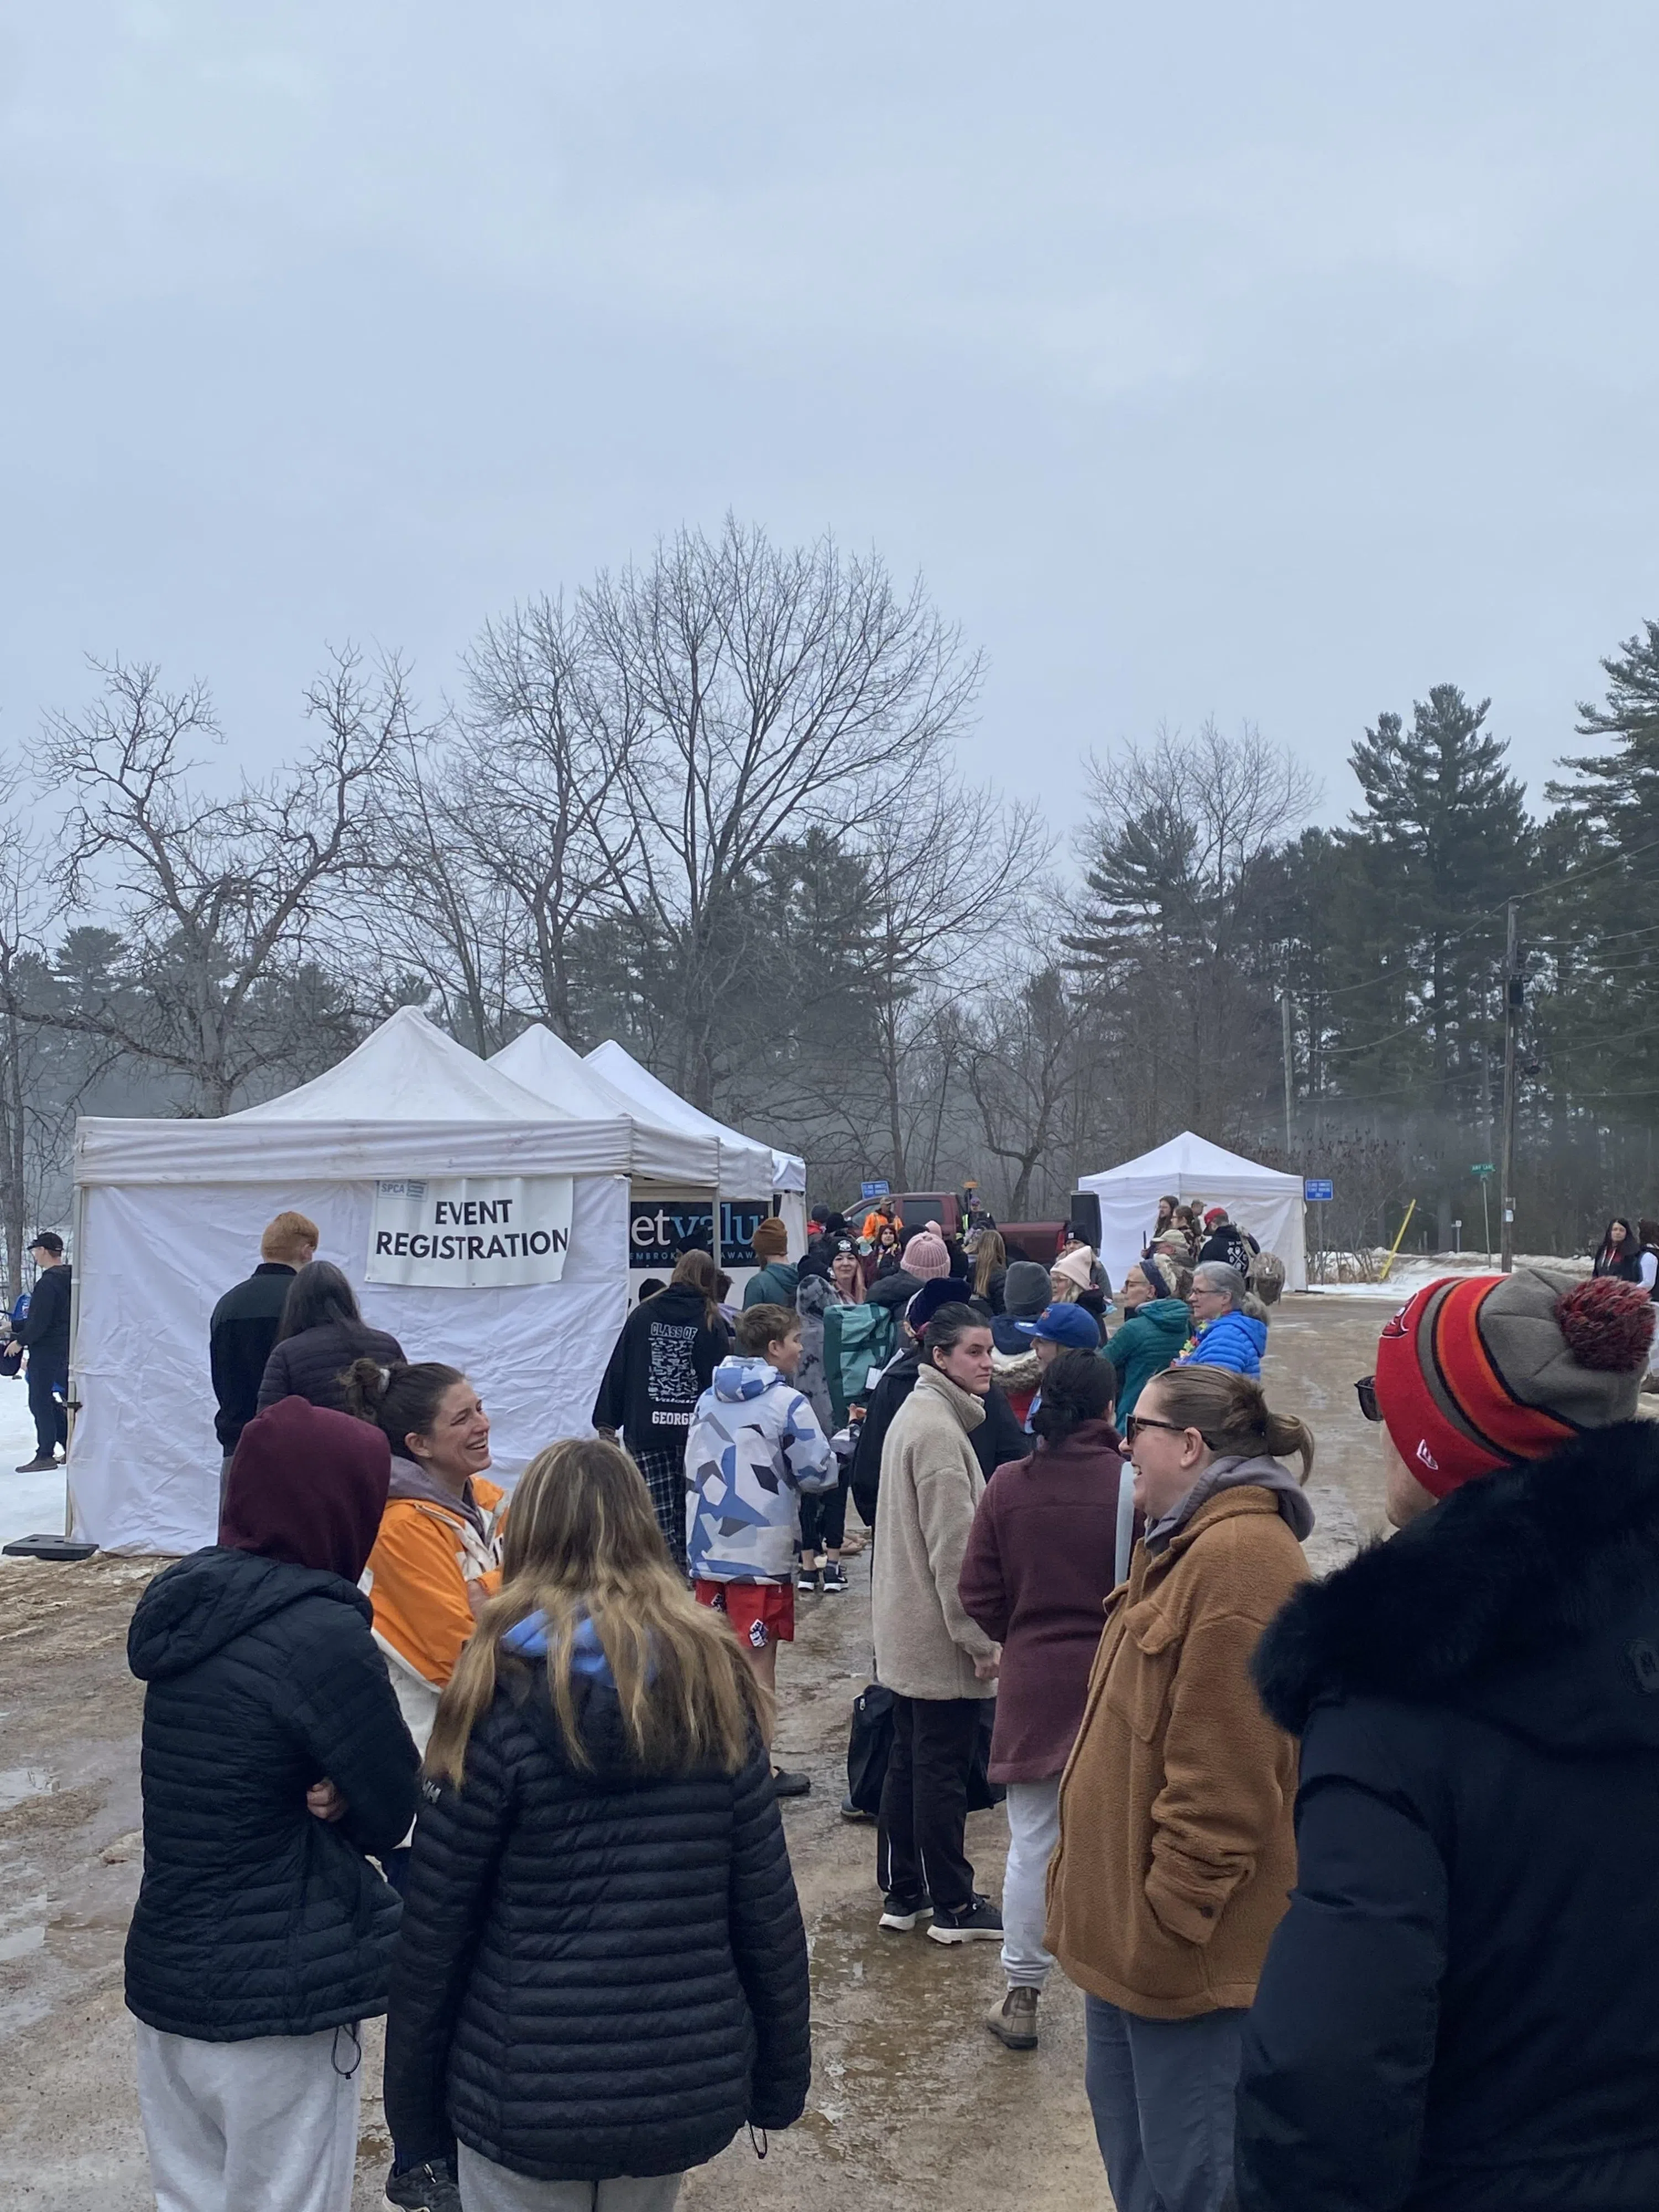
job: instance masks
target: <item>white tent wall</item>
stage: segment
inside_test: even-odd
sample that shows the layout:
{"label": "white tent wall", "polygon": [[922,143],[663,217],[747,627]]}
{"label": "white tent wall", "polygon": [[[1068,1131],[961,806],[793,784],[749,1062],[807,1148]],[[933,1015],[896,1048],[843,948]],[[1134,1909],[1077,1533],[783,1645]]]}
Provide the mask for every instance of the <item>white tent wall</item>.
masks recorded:
{"label": "white tent wall", "polygon": [[[561,1283],[493,1291],[364,1285],[374,1181],[92,1184],[82,1189],[75,1382],[79,1399],[70,1470],[76,1534],[115,1552],[187,1553],[215,1540],[219,1464],[207,1354],[209,1317],[220,1294],[252,1269],[262,1230],[276,1211],[292,1206],[315,1219],[323,1233],[319,1255],[340,1266],[358,1290],[368,1320],[396,1334],[410,1359],[441,1359],[468,1373],[491,1414],[495,1474],[511,1482],[546,1443],[586,1433],[598,1384],[624,1315],[628,1182],[621,1175],[576,1178],[570,1248]],[[159,1128],[208,1130],[216,1125],[156,1124]]]}
{"label": "white tent wall", "polygon": [[1129,1267],[1138,1261],[1155,1224],[1158,1199],[1166,1194],[1226,1207],[1231,1215],[1285,1265],[1286,1291],[1304,1291],[1307,1286],[1303,1187],[1299,1178],[1250,1162],[1188,1132],[1115,1169],[1079,1178],[1078,1188],[1097,1197],[1101,1211],[1101,1258],[1114,1284],[1120,1286]]}

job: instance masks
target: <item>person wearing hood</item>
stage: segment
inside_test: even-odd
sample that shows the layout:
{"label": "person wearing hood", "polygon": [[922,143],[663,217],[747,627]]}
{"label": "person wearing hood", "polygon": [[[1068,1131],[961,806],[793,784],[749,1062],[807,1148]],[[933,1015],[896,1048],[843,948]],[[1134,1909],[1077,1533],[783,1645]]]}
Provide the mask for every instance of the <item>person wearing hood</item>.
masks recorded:
{"label": "person wearing hood", "polygon": [[1251,1379],[1258,1379],[1267,1337],[1267,1321],[1244,1310],[1249,1293],[1243,1277],[1232,1267],[1211,1261],[1194,1268],[1188,1303],[1194,1328],[1172,1364],[1177,1368],[1194,1364],[1227,1370]]}
{"label": "person wearing hood", "polygon": [[1119,1301],[1127,1317],[1109,1339],[1108,1349],[1119,1378],[1117,1416],[1121,1422],[1133,1413],[1142,1389],[1152,1376],[1172,1365],[1192,1332],[1192,1312],[1179,1293],[1175,1269],[1159,1257],[1147,1256],[1127,1270]]}
{"label": "person wearing hood", "polygon": [[[348,1410],[384,1434],[392,1452],[388,1501],[362,1581],[374,1607],[374,1636],[385,1656],[404,1718],[419,1749],[424,1750],[441,1694],[471,1633],[480,1606],[498,1588],[505,1492],[483,1478],[491,1463],[489,1420],[473,1384],[461,1371],[436,1361],[382,1368],[367,1358],[355,1364],[344,1378]],[[404,1869],[400,1859],[392,1873],[400,1881]]]}
{"label": "person wearing hood", "polygon": [[1039,1999],[1054,1961],[1043,1945],[1046,1874],[1057,1837],[1059,1781],[1081,1718],[1104,1601],[1127,1567],[1133,1533],[1132,1472],[1124,1466],[1112,1419],[1115,1381],[1111,1364],[1093,1352],[1066,1352],[1046,1370],[1034,1455],[994,1474],[975,1510],[958,1581],[961,1603],[1001,1652],[988,1779],[1006,1785],[1010,1843],[1003,1888],[1005,1993],[986,2014],[986,2027],[1009,2050],[1036,2048]]}
{"label": "person wearing hood", "polygon": [[[795,1381],[802,1349],[799,1316],[782,1306],[747,1307],[737,1322],[738,1352],[720,1364],[696,1408],[687,1449],[687,1549],[697,1601],[726,1614],[770,1708],[775,1692],[777,1644],[793,1640],[795,1622],[794,1562],[800,1535],[800,1495],[834,1489],[839,1473],[827,1437]],[[780,1797],[807,1795],[811,1784],[805,1774],[775,1770],[774,1784]]]}
{"label": "person wearing hood", "polygon": [[[1294,1875],[1295,1743],[1261,1708],[1249,1671],[1257,1639],[1308,1572],[1301,1549],[1314,1521],[1304,1489],[1314,1442],[1301,1421],[1270,1412],[1256,1382],[1216,1368],[1188,1365],[1152,1377],[1124,1428],[1135,1468],[1134,1502],[1147,1522],[1124,1583],[1112,1595],[1074,1747],[1060,1784],[1059,1844],[1049,1871],[1047,1946],[1085,1996],[1087,2094],[1115,2203],[1125,2208],[1221,2212],[1231,2182],[1233,2106],[1243,2021]],[[1279,1462],[1292,1451],[1302,1460],[1299,1478]]]}
{"label": "person wearing hood", "polygon": [[128,1632],[129,1665],[145,1686],[142,1741],[143,1875],[125,1947],[125,1998],[137,2025],[138,2099],[158,2203],[179,2207],[260,2207],[260,2212],[348,2212],[358,2148],[362,2021],[383,2012],[399,1901],[368,1860],[391,1853],[416,1815],[418,1760],[371,1632],[369,1601],[357,1589],[388,1492],[386,1441],[363,1424],[292,1395],[247,1422],[233,1461],[217,1543],[167,1568],[141,1595]]}
{"label": "person wearing hood", "polygon": [[750,1243],[761,1267],[745,1285],[742,1302],[744,1309],[763,1304],[794,1308],[799,1271],[787,1257],[788,1239],[787,1228],[781,1218],[775,1215],[763,1218],[756,1227]]}
{"label": "person wearing hood", "polygon": [[1635,1419],[1654,1311],[1641,1285],[1524,1268],[1430,1285],[1387,1324],[1359,1402],[1380,1427],[1389,1512],[1400,1534],[1296,1596],[1261,1641],[1255,1671],[1268,1712],[1301,1740],[1297,1879],[1247,2025],[1237,2106],[1237,2191],[1248,2212],[1643,2212],[1659,2202],[1659,1426]]}
{"label": "person wearing hood", "polygon": [[693,1601],[666,1553],[635,1467],[612,1443],[592,1439],[557,1443],[534,1460],[518,1486],[506,1540],[503,1589],[487,1607],[447,1694],[428,1750],[428,1779],[393,1969],[385,2071],[385,2110],[397,2137],[436,2169],[453,2153],[466,2212],[670,2211],[686,2170],[715,2157],[743,2128],[781,2131],[801,2117],[810,2081],[809,1980],[805,1938],[762,1737],[764,1700],[724,1620]]}
{"label": "person wearing hood", "polygon": [[710,1254],[697,1249],[680,1256],[666,1289],[635,1308],[624,1322],[604,1375],[591,1418],[597,1431],[614,1439],[619,1432],[647,1483],[663,1534],[678,1565],[685,1569],[685,1445],[698,1399],[708,1387],[716,1366],[730,1350],[731,1336],[717,1302],[721,1277]]}
{"label": "person wearing hood", "polygon": [[[875,1528],[885,1440],[893,1420],[915,1389],[922,1363],[921,1337],[930,1321],[944,1306],[964,1302],[968,1286],[962,1279],[945,1275],[926,1284],[903,1310],[904,1346],[890,1360],[871,1395],[851,1466],[851,1494],[867,1528]],[[969,1443],[987,1480],[998,1466],[1026,1457],[1030,1449],[1030,1438],[1000,1386],[993,1379],[984,1400],[984,1420],[973,1429]],[[1034,1377],[1037,1370],[1036,1355],[1028,1352]],[[1037,1267],[1033,1271],[1047,1283],[1046,1271]],[[994,1331],[1005,1326],[1000,1320],[990,1325]]]}
{"label": "person wearing hood", "polygon": [[1023,1430],[1041,1380],[1041,1368],[1031,1335],[1019,1323],[1036,1320],[1050,1304],[1051,1287],[1048,1271],[1036,1262],[1013,1261],[1007,1268],[1003,1291],[1004,1311],[993,1321],[993,1376],[994,1384],[1004,1393],[1018,1423]]}

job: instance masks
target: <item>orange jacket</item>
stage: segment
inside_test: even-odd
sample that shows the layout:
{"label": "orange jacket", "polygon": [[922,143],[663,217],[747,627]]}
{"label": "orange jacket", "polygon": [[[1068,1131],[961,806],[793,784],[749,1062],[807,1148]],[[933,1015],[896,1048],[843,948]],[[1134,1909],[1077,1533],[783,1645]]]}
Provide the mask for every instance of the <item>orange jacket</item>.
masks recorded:
{"label": "orange jacket", "polygon": [[437,1691],[447,1683],[474,1625],[472,1591],[492,1595],[500,1587],[500,1528],[505,1492],[492,1483],[474,1477],[472,1495],[487,1523],[488,1536],[483,1540],[463,1512],[427,1498],[390,1498],[362,1583],[373,1601],[374,1634],[388,1655]]}

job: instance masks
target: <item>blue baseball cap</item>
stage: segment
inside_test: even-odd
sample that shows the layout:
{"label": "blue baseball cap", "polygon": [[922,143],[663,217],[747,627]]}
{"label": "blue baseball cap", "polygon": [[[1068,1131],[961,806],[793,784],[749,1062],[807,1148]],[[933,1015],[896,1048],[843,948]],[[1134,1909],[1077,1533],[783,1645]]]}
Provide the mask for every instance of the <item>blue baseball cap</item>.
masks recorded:
{"label": "blue baseball cap", "polygon": [[1016,1327],[1026,1335],[1054,1342],[1070,1348],[1098,1351],[1102,1341],[1102,1333],[1091,1313],[1073,1303],[1050,1304],[1035,1321],[1017,1321]]}

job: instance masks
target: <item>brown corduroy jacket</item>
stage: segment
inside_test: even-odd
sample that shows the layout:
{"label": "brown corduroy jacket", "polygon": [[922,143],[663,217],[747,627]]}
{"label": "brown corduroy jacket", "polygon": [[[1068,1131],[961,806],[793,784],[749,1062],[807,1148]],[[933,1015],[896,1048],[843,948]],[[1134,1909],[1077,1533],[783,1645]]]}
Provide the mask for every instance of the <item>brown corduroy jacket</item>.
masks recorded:
{"label": "brown corduroy jacket", "polygon": [[1218,1492],[1154,1557],[1137,1545],[1127,1582],[1114,1593],[1091,1673],[1083,1721],[1060,1784],[1060,1841],[1049,1869],[1047,1943],[1073,1982],[1137,2016],[1174,2021],[1251,2003],[1269,1942],[1295,1878],[1296,1743],[1266,1717],[1249,1675],[1249,1660],[1261,1632],[1307,1573],[1300,1547],[1267,1490],[1249,1485]]}

